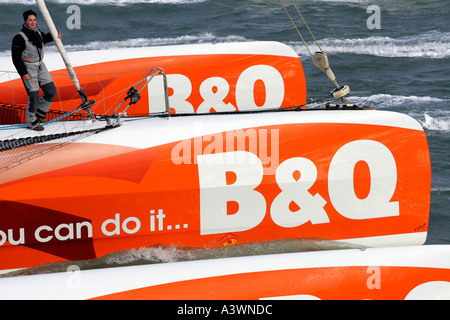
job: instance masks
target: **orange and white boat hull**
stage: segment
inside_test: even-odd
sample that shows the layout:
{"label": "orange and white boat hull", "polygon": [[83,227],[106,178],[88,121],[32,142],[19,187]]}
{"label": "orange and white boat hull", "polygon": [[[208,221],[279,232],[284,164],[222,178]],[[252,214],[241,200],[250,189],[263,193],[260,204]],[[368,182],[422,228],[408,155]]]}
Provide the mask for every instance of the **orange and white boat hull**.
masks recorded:
{"label": "orange and white boat hull", "polygon": [[[306,104],[306,82],[301,61],[293,49],[278,42],[245,42],[243,43],[228,43],[117,49],[106,50],[71,52],[70,58],[81,87],[90,100],[95,100],[94,112],[100,115],[112,113],[125,96],[130,86],[135,86],[146,76],[150,69],[157,67],[162,68],[167,76],[168,92],[171,113],[200,113],[240,111],[286,107]],[[58,111],[70,111],[81,104],[81,99],[69,76],[62,60],[56,53],[48,53],[45,62],[57,88],[57,93],[51,109]],[[16,73],[10,57],[2,57],[0,63],[0,103],[19,105],[26,105],[28,97],[21,80]],[[142,116],[165,111],[163,81],[162,76],[156,76],[141,93],[141,100],[126,111],[129,116]],[[24,122],[24,114],[19,114],[15,117]],[[125,104],[116,111],[124,111]]]}
{"label": "orange and white boat hull", "polygon": [[0,269],[22,268],[54,261],[98,258],[113,251],[163,244],[193,247],[215,247],[245,243],[297,238],[337,240],[368,246],[415,245],[424,243],[427,234],[431,175],[426,137],[419,124],[409,116],[385,111],[358,110],[354,111],[312,111],[225,115],[202,115],[189,117],[155,118],[126,121],[122,126],[83,138],[12,167],[0,175],[1,212],[0,223]]}
{"label": "orange and white boat hull", "polygon": [[[398,113],[370,110],[323,110],[279,111],[283,108],[306,104],[306,84],[301,62],[294,50],[277,42],[247,42],[231,44],[214,44],[109,50],[73,53],[71,60],[85,93],[97,103],[92,107],[95,113],[111,115],[130,87],[142,79],[152,67],[162,67],[167,77],[171,117],[126,118],[120,126],[79,137],[70,143],[47,141],[29,146],[4,150],[0,153],[0,270],[24,268],[50,262],[92,259],[117,251],[160,244],[204,248],[286,239],[321,239],[352,243],[370,247],[424,244],[427,235],[430,197],[431,171],[426,137],[420,124],[410,117]],[[18,140],[95,128],[103,122],[77,121],[47,123],[41,134],[8,121],[24,118],[14,106],[7,110],[18,113],[3,121],[0,131],[2,146],[14,145]],[[80,104],[78,95],[60,61],[47,56],[46,63],[59,90],[52,108],[54,112],[71,110]],[[164,110],[162,80],[159,76],[149,83],[140,101],[127,110],[128,115],[150,115]],[[27,97],[20,79],[13,73],[4,72],[0,79],[0,103],[25,105]],[[10,58],[0,58],[1,69],[13,68]],[[223,111],[250,111],[264,112],[219,114]]]}

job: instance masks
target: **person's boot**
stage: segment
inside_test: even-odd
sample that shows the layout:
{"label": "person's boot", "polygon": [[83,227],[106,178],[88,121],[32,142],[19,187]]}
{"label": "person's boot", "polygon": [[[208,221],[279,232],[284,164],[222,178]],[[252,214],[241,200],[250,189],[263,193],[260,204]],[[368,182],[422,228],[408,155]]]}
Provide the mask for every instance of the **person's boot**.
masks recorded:
{"label": "person's boot", "polygon": [[37,119],[38,119],[40,123],[45,123],[47,122],[46,118],[46,114],[39,110],[38,110],[35,115]]}
{"label": "person's boot", "polygon": [[40,123],[38,119],[37,119],[31,124],[32,125],[27,127],[30,129],[36,131],[43,131],[44,129],[44,128]]}

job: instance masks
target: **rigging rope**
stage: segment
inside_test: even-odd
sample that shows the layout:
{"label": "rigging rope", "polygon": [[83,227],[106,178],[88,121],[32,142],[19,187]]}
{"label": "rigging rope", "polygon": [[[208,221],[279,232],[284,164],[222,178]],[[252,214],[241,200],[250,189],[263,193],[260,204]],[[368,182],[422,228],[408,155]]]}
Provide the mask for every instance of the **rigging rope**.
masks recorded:
{"label": "rigging rope", "polygon": [[312,56],[312,52],[310,51],[309,47],[303,37],[297,26],[291,17],[291,16],[287,10],[287,9],[284,4],[282,0],[279,0],[279,1],[287,15],[294,27],[301,39],[306,48],[311,56]]}
{"label": "rigging rope", "polygon": [[296,9],[303,22],[308,30],[314,41],[321,52],[323,52],[323,51],[320,46],[313,34],[308,25],[303,17],[303,16],[300,12],[300,11],[294,1],[295,0],[291,0],[291,1]]}
{"label": "rigging rope", "polygon": [[[8,133],[0,139],[0,173],[10,169],[24,162],[54,150],[79,139],[115,127],[110,125],[110,120],[107,114],[112,111],[121,95],[129,89],[127,88],[117,91],[96,102],[92,100],[83,103],[77,107],[69,111],[63,111],[49,110],[50,120],[43,124],[47,129],[43,132],[31,132],[21,120],[24,116],[26,106],[22,106],[0,103],[0,122],[4,122],[5,125],[0,126],[0,132]],[[102,114],[94,114],[91,109],[94,104],[98,108],[100,103],[111,98],[116,101],[108,103],[107,107]],[[121,71],[117,76],[121,76],[133,88],[138,87],[147,77],[133,83]],[[140,90],[142,91],[148,84],[148,80]],[[147,70],[132,71],[140,73]],[[87,111],[87,113],[80,111]]]}
{"label": "rigging rope", "polygon": [[298,7],[293,0],[291,0],[292,3],[303,22],[320,51],[316,52],[313,54],[308,45],[304,39],[299,29],[292,18],[282,0],[279,1],[290,20],[312,58],[314,64],[324,72],[328,78],[336,87],[330,94],[336,99],[340,99],[339,102],[342,103],[346,103],[348,102],[343,100],[343,97],[349,93],[350,89],[347,85],[341,86],[337,83],[336,78],[329,65],[328,58],[321,48],[318,42],[314,36],[306,21],[300,11]]}
{"label": "rigging rope", "polygon": [[[311,56],[313,56],[313,55],[309,47],[303,37],[299,29],[289,13],[287,9],[282,0],[279,0],[279,1],[287,15],[300,37],[306,48]],[[314,35],[308,25],[306,21],[300,11],[298,7],[295,3],[294,0],[291,0],[291,1],[295,8],[298,14],[302,20],[304,24],[308,30],[315,43],[321,52],[323,52],[323,51],[320,46]]]}

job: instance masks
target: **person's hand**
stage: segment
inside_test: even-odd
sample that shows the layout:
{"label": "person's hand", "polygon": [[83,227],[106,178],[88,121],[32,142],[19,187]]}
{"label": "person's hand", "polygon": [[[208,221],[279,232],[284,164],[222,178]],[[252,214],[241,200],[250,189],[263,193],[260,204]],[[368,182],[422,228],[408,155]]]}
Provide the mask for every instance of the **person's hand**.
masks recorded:
{"label": "person's hand", "polygon": [[24,81],[29,81],[30,77],[29,74],[24,75],[22,78]]}
{"label": "person's hand", "polygon": [[62,40],[61,39],[62,37],[60,32],[58,32],[58,39]]}

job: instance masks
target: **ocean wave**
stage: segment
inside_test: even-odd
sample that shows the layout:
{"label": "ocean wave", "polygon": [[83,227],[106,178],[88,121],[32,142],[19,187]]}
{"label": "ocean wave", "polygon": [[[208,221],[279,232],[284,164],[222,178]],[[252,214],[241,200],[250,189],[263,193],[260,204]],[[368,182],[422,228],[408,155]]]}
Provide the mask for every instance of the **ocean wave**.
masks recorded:
{"label": "ocean wave", "polygon": [[[406,57],[429,58],[436,59],[450,57],[450,32],[443,33],[436,31],[432,31],[427,33],[415,36],[410,36],[396,39],[388,37],[371,37],[360,39],[332,39],[328,38],[319,40],[322,49],[328,54],[348,53],[380,56],[385,57]],[[72,51],[85,50],[94,50],[108,48],[117,48],[170,45],[212,42],[214,43],[225,42],[250,41],[250,39],[237,35],[230,35],[221,37],[209,32],[205,32],[195,35],[187,35],[171,38],[139,38],[106,42],[96,41],[83,45],[68,45],[67,49]],[[307,53],[302,45],[297,42],[287,42],[286,44],[292,47],[302,59]],[[309,44],[313,47],[313,43]]]}
{"label": "ocean wave", "polygon": [[[119,48],[130,48],[147,47],[158,46],[173,45],[190,44],[209,43],[232,42],[240,42],[248,40],[244,37],[233,35],[222,37],[218,37],[211,33],[206,32],[195,35],[187,35],[170,38],[138,38],[115,41],[93,41],[86,44],[72,45],[64,45],[67,51],[103,50],[106,48],[112,49]],[[50,52],[55,52],[58,50],[53,46],[49,46],[45,48]]]}
{"label": "ocean wave", "polygon": [[[376,36],[365,38],[344,39],[326,38],[317,40],[321,47],[327,54],[347,54],[370,55],[384,57],[395,57],[440,59],[450,57],[450,32],[431,31],[426,33],[418,35],[399,38],[383,37]],[[67,51],[99,50],[106,48],[128,48],[154,46],[203,43],[240,42],[253,40],[239,35],[218,36],[210,32],[205,32],[194,35],[186,35],[170,38],[134,38],[116,41],[95,41],[84,44],[66,45]],[[290,41],[284,43],[293,48],[302,60],[309,59],[309,55],[301,43]],[[315,43],[309,43],[310,48],[315,48]],[[57,51],[50,45],[48,47],[50,51]],[[167,0],[166,4],[171,1],[188,1],[186,0]],[[118,2],[120,0],[108,0]],[[142,0],[131,0],[134,1],[144,1]]]}
{"label": "ocean wave", "polygon": [[450,187],[433,187],[432,189],[431,187],[431,192],[444,193],[450,192]]}
{"label": "ocean wave", "polygon": [[[68,4],[69,5],[75,4],[78,5],[110,5],[123,6],[137,4],[192,4],[201,3],[209,0],[47,0],[48,3]],[[36,3],[35,0],[2,0],[2,3],[13,4],[33,5]]]}
{"label": "ocean wave", "polygon": [[[445,58],[450,56],[450,32],[442,32],[434,30],[421,34],[408,36],[397,38],[374,36],[363,38],[340,39],[332,38],[326,38],[317,40],[325,53],[330,54],[344,53],[369,55],[385,57],[401,57],[438,59]],[[304,54],[304,50],[302,49],[297,53]],[[314,47],[314,42],[308,45]]]}
{"label": "ocean wave", "polygon": [[0,276],[5,277],[64,272],[75,266],[77,270],[85,270],[112,267],[176,262],[202,260],[246,256],[301,252],[312,251],[333,250],[348,249],[366,249],[362,246],[352,244],[341,241],[333,241],[321,239],[284,239],[265,242],[247,243],[231,246],[212,248],[203,248],[181,247],[173,245],[159,245],[119,251],[92,260],[78,261],[69,261],[50,263],[16,271]]}
{"label": "ocean wave", "polygon": [[[384,94],[377,94],[366,97],[350,96],[347,98],[354,103],[361,106],[368,105],[376,108],[377,109],[399,109],[404,111],[419,121],[423,128],[432,131],[450,131],[450,113],[446,109],[440,110],[440,108],[435,106],[438,104],[445,108],[450,103],[450,99],[446,98],[441,98],[426,96],[408,96]],[[432,115],[428,112],[424,112],[424,106],[427,110],[431,104],[432,107]]]}
{"label": "ocean wave", "polygon": [[[78,51],[99,50],[123,48],[133,48],[157,46],[176,45],[190,44],[213,43],[220,43],[243,42],[250,41],[244,37],[235,35],[231,35],[223,37],[219,37],[209,32],[205,32],[194,35],[186,35],[177,37],[157,38],[134,38],[125,40],[111,41],[93,41],[83,44],[64,44],[66,51],[71,52]],[[45,48],[46,52],[58,52],[56,45],[48,44]],[[11,56],[11,50],[0,51],[0,56]]]}
{"label": "ocean wave", "polygon": [[366,97],[350,96],[348,99],[359,105],[370,105],[379,108],[389,107],[396,106],[403,106],[406,104],[415,104],[438,103],[447,102],[450,100],[445,99],[427,96],[405,96],[401,95],[381,94],[376,94]]}
{"label": "ocean wave", "polygon": [[433,117],[426,113],[424,115],[425,120],[423,121],[419,120],[419,121],[424,128],[433,131],[450,131],[450,117],[444,118],[437,118]]}

